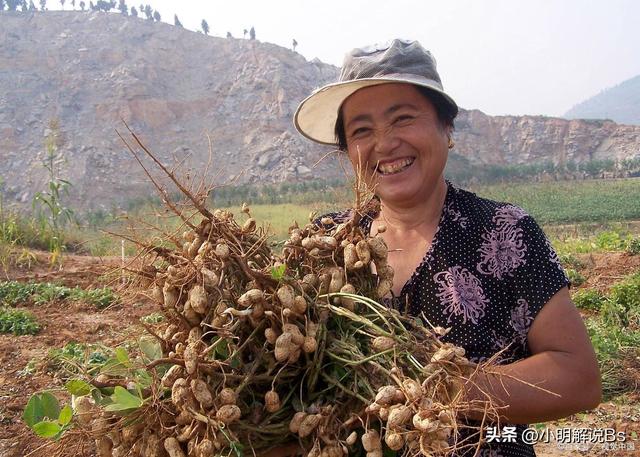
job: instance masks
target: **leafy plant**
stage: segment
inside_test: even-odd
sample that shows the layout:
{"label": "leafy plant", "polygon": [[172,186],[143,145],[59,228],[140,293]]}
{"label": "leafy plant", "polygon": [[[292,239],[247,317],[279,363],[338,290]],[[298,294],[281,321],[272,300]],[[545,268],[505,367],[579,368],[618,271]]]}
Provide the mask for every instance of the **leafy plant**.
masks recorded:
{"label": "leafy plant", "polygon": [[636,255],[640,254],[640,237],[635,237],[628,240],[626,248],[626,252],[627,252],[632,255]]}
{"label": "leafy plant", "polygon": [[602,306],[606,299],[604,295],[599,292],[595,290],[589,289],[582,289],[577,291],[572,295],[572,299],[578,308],[588,310],[599,310]]}
{"label": "leafy plant", "polygon": [[30,398],[23,414],[23,420],[39,437],[57,439],[69,428],[73,414],[71,407],[67,405],[61,408],[59,403],[55,396],[50,393],[45,391],[34,395]]}
{"label": "leafy plant", "polygon": [[38,333],[40,327],[35,317],[27,311],[19,310],[4,307],[0,309],[0,333],[11,333],[15,335],[32,335]]}
{"label": "leafy plant", "polygon": [[75,342],[70,342],[61,348],[51,349],[47,356],[47,364],[49,369],[58,373],[64,378],[73,376],[82,373],[96,375],[113,354],[113,350],[105,346],[96,344],[87,344]]}
{"label": "leafy plant", "polygon": [[579,286],[583,284],[586,280],[586,279],[581,273],[574,269],[570,268],[566,270],[566,274],[573,286]]}
{"label": "leafy plant", "polygon": [[57,120],[53,119],[49,124],[49,134],[45,139],[46,155],[42,163],[48,174],[48,181],[46,190],[36,193],[33,198],[32,203],[33,208],[37,215],[42,230],[52,233],[49,245],[49,249],[52,254],[52,263],[56,263],[65,247],[63,226],[67,223],[73,221],[73,210],[63,205],[63,196],[68,195],[68,191],[71,186],[70,182],[60,177],[61,167],[65,162],[64,155],[60,150],[64,142]]}
{"label": "leafy plant", "polygon": [[107,287],[86,290],[78,287],[72,288],[61,285],[49,283],[34,283],[36,282],[23,283],[15,281],[9,281],[5,282],[0,282],[0,304],[11,306],[15,306],[19,304],[31,302],[37,305],[41,305],[55,301],[64,300],[82,302],[94,305],[99,309],[104,308],[118,301],[118,297],[113,290]]}
{"label": "leafy plant", "polygon": [[157,324],[163,322],[165,318],[163,317],[165,316],[160,313],[154,313],[147,315],[140,318],[141,322],[145,323],[146,324]]}

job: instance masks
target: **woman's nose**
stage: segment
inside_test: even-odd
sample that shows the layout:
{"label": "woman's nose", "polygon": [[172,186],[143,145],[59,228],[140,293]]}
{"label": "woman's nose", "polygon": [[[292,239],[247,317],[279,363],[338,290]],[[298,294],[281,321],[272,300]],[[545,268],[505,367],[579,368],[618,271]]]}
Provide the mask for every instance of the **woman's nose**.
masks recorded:
{"label": "woman's nose", "polygon": [[376,129],[374,137],[374,151],[379,154],[384,155],[388,154],[394,150],[399,144],[399,140],[392,127],[388,127],[380,129]]}

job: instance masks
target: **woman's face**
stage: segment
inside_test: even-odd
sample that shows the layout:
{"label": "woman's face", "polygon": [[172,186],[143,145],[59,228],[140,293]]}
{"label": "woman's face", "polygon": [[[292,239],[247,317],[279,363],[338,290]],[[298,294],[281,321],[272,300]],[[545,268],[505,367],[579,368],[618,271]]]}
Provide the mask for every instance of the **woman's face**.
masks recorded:
{"label": "woman's face", "polygon": [[429,196],[443,179],[443,171],[446,163],[449,139],[451,128],[442,125],[432,104],[412,84],[388,83],[360,89],[349,97],[342,105],[343,120],[349,158],[354,168],[363,170],[368,181],[376,187],[376,193],[383,201],[404,206],[423,201]]}

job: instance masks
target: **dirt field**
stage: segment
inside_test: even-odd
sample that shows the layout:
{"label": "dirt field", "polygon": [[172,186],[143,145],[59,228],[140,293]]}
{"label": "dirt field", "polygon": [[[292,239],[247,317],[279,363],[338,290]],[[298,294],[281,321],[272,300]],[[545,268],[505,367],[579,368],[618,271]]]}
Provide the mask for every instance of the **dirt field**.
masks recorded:
{"label": "dirt field", "polygon": [[[153,304],[119,305],[100,311],[89,305],[52,303],[45,306],[28,306],[43,327],[36,336],[26,336],[0,335],[0,457],[14,457],[50,455],[51,451],[37,450],[44,442],[35,437],[24,425],[21,419],[22,412],[29,397],[38,390],[60,388],[61,382],[45,369],[41,362],[51,348],[60,348],[69,342],[100,343],[113,346],[140,332],[139,318],[155,311]],[[592,429],[612,429],[626,433],[628,446],[636,449],[605,449],[599,444],[588,450],[560,449],[553,438],[549,444],[537,444],[536,449],[539,456],[576,456],[581,455],[640,456],[640,441],[636,438],[640,433],[640,398],[636,396],[626,396],[622,404],[604,403],[593,411],[575,416],[560,422],[541,425],[542,430],[546,425],[551,429],[581,428]],[[38,262],[29,270],[13,269],[4,273],[5,279],[48,281],[59,281],[68,286],[95,287],[105,285],[109,280],[104,276],[119,265],[117,259],[103,259],[80,256],[65,256],[64,268],[51,271],[46,260],[46,253],[37,253]],[[587,286],[604,290],[621,277],[640,268],[640,256],[630,256],[620,253],[586,255],[580,258],[586,265]],[[36,368],[32,374],[21,374],[30,361]]]}

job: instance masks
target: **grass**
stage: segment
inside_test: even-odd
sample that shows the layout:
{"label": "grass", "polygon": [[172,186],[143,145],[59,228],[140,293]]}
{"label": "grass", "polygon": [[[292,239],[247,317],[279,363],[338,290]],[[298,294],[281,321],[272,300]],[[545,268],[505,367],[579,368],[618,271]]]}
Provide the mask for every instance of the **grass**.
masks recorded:
{"label": "grass", "polygon": [[0,333],[11,333],[15,335],[34,335],[41,329],[35,317],[27,311],[14,309],[6,307],[2,307],[0,310]]}
{"label": "grass", "polygon": [[637,361],[640,356],[640,271],[626,277],[612,286],[608,294],[604,295],[594,290],[584,289],[576,291],[571,298],[580,309],[591,311],[585,319],[585,323],[598,358],[602,376],[603,392],[606,400],[637,388],[636,382],[640,382],[640,375],[637,371]]}
{"label": "grass", "polygon": [[619,221],[640,219],[640,186],[640,179],[632,179],[606,180],[566,181],[542,183],[517,183],[477,186],[472,189],[481,196],[500,201],[507,201],[522,207],[534,217],[542,225],[582,222],[605,222],[614,220]]}
{"label": "grass", "polygon": [[78,287],[72,288],[56,284],[31,282],[25,283],[14,281],[7,281],[5,282],[0,282],[0,304],[6,306],[12,307],[27,303],[33,303],[37,305],[41,305],[49,302],[60,301],[81,302],[93,305],[98,309],[102,309],[118,301],[118,297],[111,288],[106,287],[94,289],[82,289]]}

